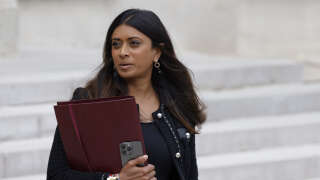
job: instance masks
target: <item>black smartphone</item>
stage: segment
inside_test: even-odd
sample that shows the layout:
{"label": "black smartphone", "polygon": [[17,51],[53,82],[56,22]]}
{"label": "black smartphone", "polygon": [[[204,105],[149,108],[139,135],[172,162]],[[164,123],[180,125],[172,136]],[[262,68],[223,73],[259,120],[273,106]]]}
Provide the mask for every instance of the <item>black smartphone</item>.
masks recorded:
{"label": "black smartphone", "polygon": [[[129,161],[143,155],[142,143],[139,141],[133,141],[129,142],[124,142],[120,143],[120,152],[122,164],[122,167]],[[144,166],[144,164],[140,164],[137,166],[142,167]]]}

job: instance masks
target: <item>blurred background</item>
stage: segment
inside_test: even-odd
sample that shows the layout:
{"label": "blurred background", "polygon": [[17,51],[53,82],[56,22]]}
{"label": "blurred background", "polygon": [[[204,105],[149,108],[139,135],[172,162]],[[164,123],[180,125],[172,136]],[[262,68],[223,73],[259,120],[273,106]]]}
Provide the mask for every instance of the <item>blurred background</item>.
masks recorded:
{"label": "blurred background", "polygon": [[320,180],[320,28],[320,1],[314,0],[177,0],[148,1],[144,0],[0,0],[0,179],[9,180],[44,180],[56,121],[52,106],[58,101],[69,100],[75,87],[81,86],[96,73],[97,67],[102,61],[102,49],[107,30],[115,16],[128,8],[140,8],[153,10],[160,18],[166,27],[173,41],[179,59],[185,63],[194,73],[194,81],[200,96],[207,106],[208,120],[201,128],[201,134],[196,137],[196,147],[200,180]]}

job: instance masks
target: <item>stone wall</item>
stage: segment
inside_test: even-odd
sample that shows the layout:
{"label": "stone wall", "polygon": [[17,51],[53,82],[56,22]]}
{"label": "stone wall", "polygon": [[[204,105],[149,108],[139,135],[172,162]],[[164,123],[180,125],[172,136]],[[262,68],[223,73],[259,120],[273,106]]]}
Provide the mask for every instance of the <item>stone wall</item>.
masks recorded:
{"label": "stone wall", "polygon": [[146,8],[155,11],[160,17],[166,26],[178,51],[187,50],[192,50],[211,54],[267,57],[314,58],[319,57],[320,43],[320,22],[318,18],[320,14],[320,1],[314,0],[206,0],[199,1],[187,0],[164,1],[130,0],[93,0],[89,1],[79,0],[52,0],[48,1],[38,0],[19,0],[20,24],[19,32],[20,36],[19,48],[45,48],[66,49],[70,48],[101,49],[107,29],[113,18],[122,11],[131,7]]}
{"label": "stone wall", "polygon": [[301,0],[247,0],[239,6],[238,22],[237,47],[237,53],[246,55],[263,56],[278,56],[302,58],[311,58],[314,56],[319,56],[320,44],[320,33],[320,21],[318,20],[320,16],[320,1],[312,0],[301,1]]}
{"label": "stone wall", "polygon": [[0,57],[9,57],[14,56],[17,50],[18,36],[18,13],[17,2],[14,0],[1,0],[0,3]]}

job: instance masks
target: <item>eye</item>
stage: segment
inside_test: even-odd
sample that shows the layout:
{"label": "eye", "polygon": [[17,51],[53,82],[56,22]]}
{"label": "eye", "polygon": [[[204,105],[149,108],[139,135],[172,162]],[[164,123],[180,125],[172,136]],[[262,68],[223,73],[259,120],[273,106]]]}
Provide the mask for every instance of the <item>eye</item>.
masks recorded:
{"label": "eye", "polygon": [[121,43],[117,41],[113,41],[112,43],[112,47],[116,48],[116,49],[120,47],[121,45]]}
{"label": "eye", "polygon": [[136,47],[140,45],[140,42],[136,40],[132,40],[134,41],[130,41],[130,45],[134,47]]}

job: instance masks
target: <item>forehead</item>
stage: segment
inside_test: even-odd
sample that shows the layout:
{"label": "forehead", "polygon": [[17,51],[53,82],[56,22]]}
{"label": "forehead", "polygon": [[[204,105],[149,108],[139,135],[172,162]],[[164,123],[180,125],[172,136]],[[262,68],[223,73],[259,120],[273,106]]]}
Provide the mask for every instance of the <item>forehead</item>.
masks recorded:
{"label": "forehead", "polygon": [[126,39],[134,37],[137,37],[143,39],[149,38],[148,37],[136,29],[130,26],[123,24],[119,26],[114,30],[114,31],[112,35],[112,39],[117,38],[122,39]]}

